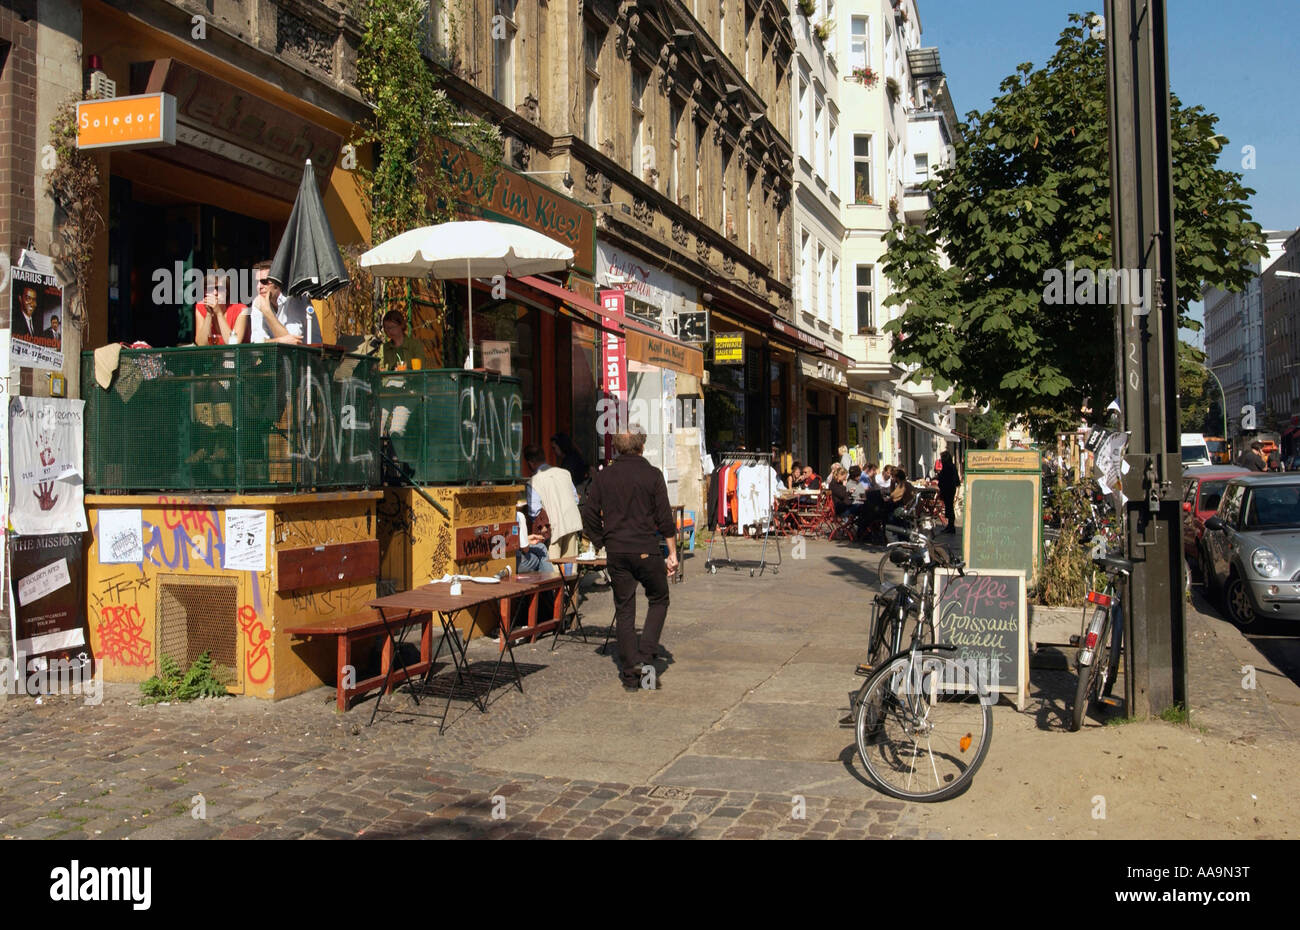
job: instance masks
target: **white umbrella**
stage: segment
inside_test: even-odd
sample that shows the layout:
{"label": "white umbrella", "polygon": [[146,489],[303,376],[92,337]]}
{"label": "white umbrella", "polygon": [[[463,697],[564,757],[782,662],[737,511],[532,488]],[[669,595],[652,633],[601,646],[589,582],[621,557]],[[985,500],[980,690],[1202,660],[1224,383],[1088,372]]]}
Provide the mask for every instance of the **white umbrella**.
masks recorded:
{"label": "white umbrella", "polygon": [[516,224],[483,221],[454,221],[408,231],[386,241],[366,252],[359,264],[373,275],[384,277],[421,277],[432,275],[440,280],[466,276],[469,295],[468,325],[469,349],[464,368],[473,369],[472,322],[472,278],[507,274],[516,277],[565,269],[573,259],[573,250],[544,235]]}

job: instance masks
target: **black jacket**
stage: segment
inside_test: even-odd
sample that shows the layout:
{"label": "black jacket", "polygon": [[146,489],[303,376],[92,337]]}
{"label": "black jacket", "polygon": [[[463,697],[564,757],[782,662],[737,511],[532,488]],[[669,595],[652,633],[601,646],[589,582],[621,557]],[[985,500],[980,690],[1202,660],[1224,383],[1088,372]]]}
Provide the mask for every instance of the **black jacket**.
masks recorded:
{"label": "black jacket", "polygon": [[597,548],[604,547],[609,554],[657,554],[661,551],[657,533],[668,539],[676,538],[676,528],[664,478],[661,472],[640,455],[625,454],[617,457],[612,464],[597,472],[580,509],[585,533]]}

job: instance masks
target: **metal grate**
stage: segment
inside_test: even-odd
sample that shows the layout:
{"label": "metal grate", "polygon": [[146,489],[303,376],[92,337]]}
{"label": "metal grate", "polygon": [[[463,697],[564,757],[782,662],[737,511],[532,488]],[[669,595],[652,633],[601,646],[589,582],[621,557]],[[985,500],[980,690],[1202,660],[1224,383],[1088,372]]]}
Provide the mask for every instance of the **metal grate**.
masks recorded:
{"label": "metal grate", "polygon": [[158,598],[158,656],[169,655],[185,670],[203,651],[209,651],[219,677],[225,680],[237,678],[237,619],[238,579],[195,576],[183,576],[185,581],[160,581]]}

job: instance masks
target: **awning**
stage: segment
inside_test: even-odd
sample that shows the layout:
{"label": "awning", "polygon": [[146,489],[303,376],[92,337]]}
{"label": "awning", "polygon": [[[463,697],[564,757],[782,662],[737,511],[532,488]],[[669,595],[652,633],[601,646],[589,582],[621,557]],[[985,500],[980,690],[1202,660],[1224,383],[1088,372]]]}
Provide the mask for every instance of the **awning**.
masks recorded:
{"label": "awning", "polygon": [[699,348],[672,338],[628,317],[617,317],[598,304],[562,287],[535,276],[525,276],[516,280],[520,283],[557,299],[591,325],[626,337],[627,358],[661,368],[666,368],[699,378],[703,373],[703,353]]}
{"label": "awning", "polygon": [[887,411],[890,409],[889,403],[884,400],[854,389],[849,389],[849,400],[855,402]]}
{"label": "awning", "polygon": [[929,423],[915,417],[899,413],[899,419],[917,428],[949,441],[960,441],[960,437],[953,433],[945,429],[934,424]]}

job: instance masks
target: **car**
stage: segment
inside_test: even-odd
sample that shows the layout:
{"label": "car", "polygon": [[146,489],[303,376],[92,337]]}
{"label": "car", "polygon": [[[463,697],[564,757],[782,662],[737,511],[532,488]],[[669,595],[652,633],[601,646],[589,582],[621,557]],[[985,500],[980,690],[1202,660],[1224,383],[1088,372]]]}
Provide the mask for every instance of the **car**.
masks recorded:
{"label": "car", "polygon": [[1262,618],[1300,621],[1300,474],[1253,474],[1229,478],[1215,515],[1205,520],[1200,553],[1208,594],[1221,596],[1231,621],[1244,628]]}
{"label": "car", "polygon": [[1185,555],[1190,565],[1201,566],[1202,562],[1200,547],[1206,520],[1215,514],[1228,481],[1233,477],[1252,474],[1249,470],[1235,466],[1213,465],[1186,469],[1183,474],[1184,494],[1182,505],[1184,511],[1183,524],[1183,538]]}
{"label": "car", "polygon": [[1210,456],[1210,452],[1203,435],[1199,433],[1182,433],[1180,437],[1181,455],[1182,465],[1189,466],[1209,465],[1213,464]]}

